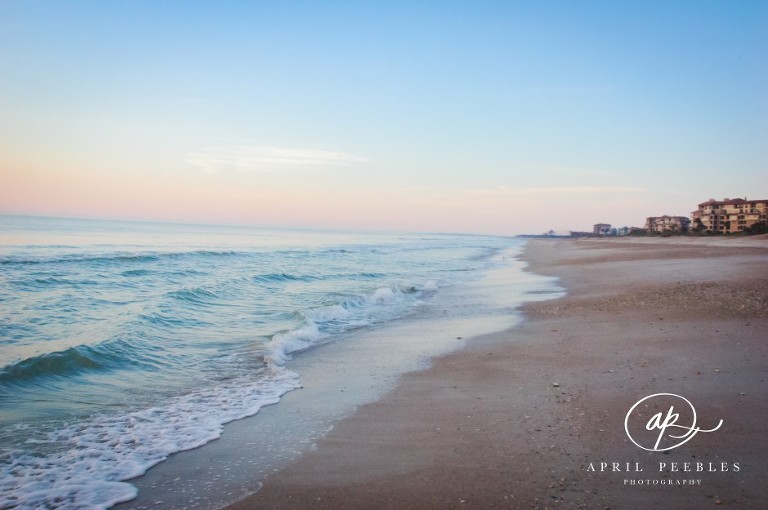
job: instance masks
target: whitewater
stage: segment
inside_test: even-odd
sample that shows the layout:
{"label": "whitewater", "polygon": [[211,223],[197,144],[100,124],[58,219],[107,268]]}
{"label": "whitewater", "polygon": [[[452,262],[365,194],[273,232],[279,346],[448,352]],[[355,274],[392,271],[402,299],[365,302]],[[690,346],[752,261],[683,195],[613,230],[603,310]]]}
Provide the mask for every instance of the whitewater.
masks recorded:
{"label": "whitewater", "polygon": [[[178,452],[195,449],[223,436],[226,424],[254,415],[304,384],[304,378],[323,371],[324,361],[314,353],[333,352],[334,360],[354,359],[354,368],[336,377],[359,378],[359,368],[369,362],[391,377],[457,345],[457,328],[419,339],[396,328],[428,319],[444,326],[450,318],[465,325],[476,323],[498,328],[489,317],[511,317],[522,301],[558,292],[550,280],[528,276],[514,257],[523,242],[500,237],[435,234],[373,234],[0,216],[0,508],[106,508],[135,499],[139,491],[134,480]],[[485,287],[494,284],[493,271],[514,266],[500,303],[469,291],[485,278]],[[298,444],[308,432],[299,430],[289,440]],[[380,344],[384,337],[398,338],[400,343]]]}

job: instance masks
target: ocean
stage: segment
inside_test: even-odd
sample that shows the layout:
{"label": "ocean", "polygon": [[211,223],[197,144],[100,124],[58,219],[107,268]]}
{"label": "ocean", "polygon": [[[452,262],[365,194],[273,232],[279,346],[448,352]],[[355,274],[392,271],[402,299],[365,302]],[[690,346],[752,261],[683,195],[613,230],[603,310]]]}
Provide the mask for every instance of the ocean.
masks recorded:
{"label": "ocean", "polygon": [[[334,382],[358,383],[366,377],[386,381],[381,384],[354,384],[376,389],[357,392],[338,415],[384,392],[402,372],[427,365],[431,357],[458,347],[466,336],[502,329],[519,320],[516,310],[523,301],[555,297],[560,291],[552,280],[525,272],[517,257],[524,242],[513,238],[441,234],[382,234],[0,216],[0,508],[106,508],[136,498],[139,490],[135,479],[176,453],[195,449],[227,434],[226,424],[257,414],[264,407],[277,403],[330,366],[323,353],[351,369],[332,369]],[[294,457],[322,432],[299,428],[281,439]],[[321,390],[330,382],[313,382],[312,407],[332,409],[335,404]],[[196,495],[210,509],[225,500]],[[248,462],[258,473],[258,459]]]}

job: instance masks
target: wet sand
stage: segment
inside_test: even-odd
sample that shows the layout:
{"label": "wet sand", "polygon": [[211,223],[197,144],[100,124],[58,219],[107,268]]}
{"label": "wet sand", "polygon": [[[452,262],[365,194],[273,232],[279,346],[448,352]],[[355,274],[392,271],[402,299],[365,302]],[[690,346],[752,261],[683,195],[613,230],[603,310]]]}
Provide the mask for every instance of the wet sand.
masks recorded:
{"label": "wet sand", "polygon": [[[535,273],[560,277],[567,297],[525,305],[526,321],[507,331],[475,338],[463,349],[435,360],[430,369],[407,374],[383,400],[360,407],[354,414],[338,423],[314,450],[271,477],[259,492],[229,508],[236,509],[300,509],[567,508],[768,508],[768,268],[768,239],[764,237],[729,239],[692,239],[530,240],[523,257]],[[662,391],[684,396],[694,404],[702,429],[724,422],[718,431],[698,434],[687,443],[666,452],[648,452],[631,443],[623,424],[628,411],[639,399]],[[643,472],[625,471],[638,465]],[[611,471],[616,461],[621,471]],[[601,461],[610,467],[601,472]]]}

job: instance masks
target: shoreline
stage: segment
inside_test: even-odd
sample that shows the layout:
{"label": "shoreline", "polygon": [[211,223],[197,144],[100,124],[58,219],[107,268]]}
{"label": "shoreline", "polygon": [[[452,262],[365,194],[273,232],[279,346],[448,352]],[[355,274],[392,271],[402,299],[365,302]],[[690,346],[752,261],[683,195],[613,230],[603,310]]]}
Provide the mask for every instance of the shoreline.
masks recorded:
{"label": "shoreline", "polygon": [[265,406],[254,416],[225,424],[221,437],[196,449],[175,453],[140,477],[129,481],[139,489],[138,497],[114,508],[220,508],[257,491],[262,481],[314,448],[316,443],[341,420],[354,413],[358,406],[379,400],[396,386],[401,375],[428,367],[432,359],[461,348],[465,339],[484,333],[506,329],[519,322],[519,315],[512,312],[524,301],[549,298],[561,294],[560,289],[552,283],[552,279],[523,272],[518,256],[521,248],[518,244],[496,253],[483,270],[470,280],[442,287],[440,291],[416,303],[410,314],[399,319],[336,335],[332,341],[304,351],[288,360],[286,368],[300,378],[301,388],[283,394],[275,405]]}
{"label": "shoreline", "polygon": [[[529,240],[522,258],[535,274],[558,277],[569,294],[562,298],[523,305],[526,321],[506,331],[473,338],[464,348],[434,360],[430,369],[405,374],[393,391],[342,420],[313,450],[266,480],[259,492],[227,508],[231,509],[266,508],[638,508],[653,505],[658,508],[698,507],[719,504],[756,508],[768,506],[765,423],[768,418],[767,390],[768,348],[762,339],[768,337],[768,242],[757,239],[729,246],[728,241],[682,242],[666,239],[654,243],[607,240]],[[622,427],[627,409],[641,397],[661,391],[687,395],[703,420],[724,419],[724,431],[699,435],[689,443],[665,454],[644,451],[631,444]],[[697,485],[674,485],[692,474],[671,469],[686,463],[739,463],[739,470],[696,473]],[[641,472],[587,470],[602,463],[637,463],[647,467]],[[661,458],[667,468],[647,477]],[[673,482],[637,484],[645,479]]]}

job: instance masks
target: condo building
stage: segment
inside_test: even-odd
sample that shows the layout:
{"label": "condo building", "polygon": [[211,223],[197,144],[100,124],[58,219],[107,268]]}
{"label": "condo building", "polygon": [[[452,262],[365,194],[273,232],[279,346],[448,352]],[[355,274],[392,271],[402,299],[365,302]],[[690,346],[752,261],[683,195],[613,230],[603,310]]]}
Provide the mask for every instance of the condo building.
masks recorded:
{"label": "condo building", "polygon": [[680,233],[684,233],[688,231],[690,224],[690,219],[684,216],[674,216],[665,215],[657,217],[649,217],[646,219],[645,228],[649,233],[661,233],[665,231]]}
{"label": "condo building", "polygon": [[711,199],[698,205],[698,210],[691,213],[695,228],[702,228],[706,231],[718,233],[735,233],[742,232],[746,228],[758,223],[767,221],[768,207],[768,199],[760,200],[750,200],[738,198],[734,199],[725,198],[721,201]]}

